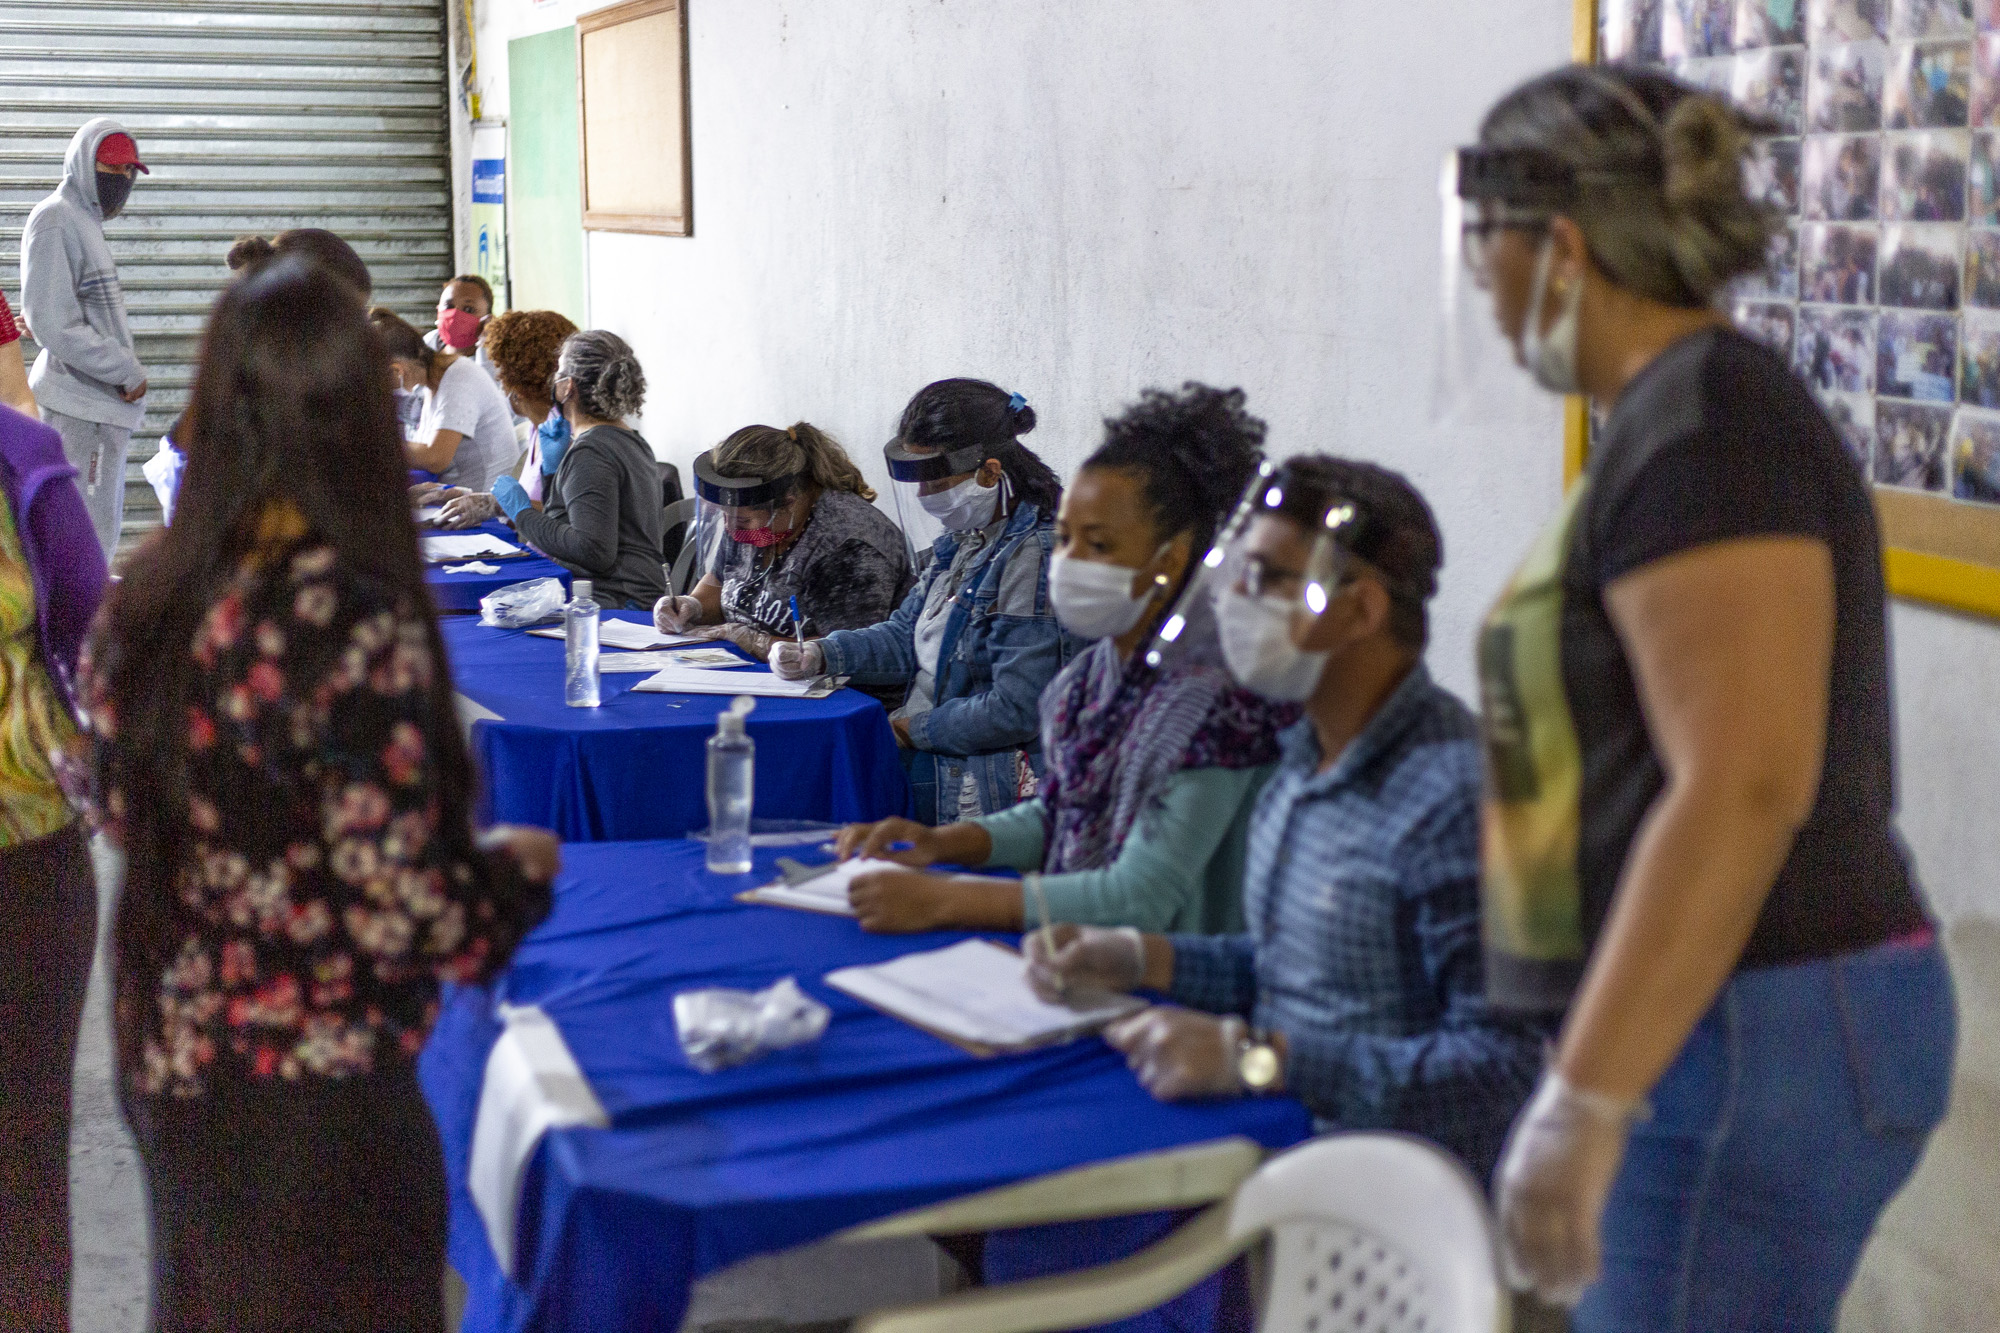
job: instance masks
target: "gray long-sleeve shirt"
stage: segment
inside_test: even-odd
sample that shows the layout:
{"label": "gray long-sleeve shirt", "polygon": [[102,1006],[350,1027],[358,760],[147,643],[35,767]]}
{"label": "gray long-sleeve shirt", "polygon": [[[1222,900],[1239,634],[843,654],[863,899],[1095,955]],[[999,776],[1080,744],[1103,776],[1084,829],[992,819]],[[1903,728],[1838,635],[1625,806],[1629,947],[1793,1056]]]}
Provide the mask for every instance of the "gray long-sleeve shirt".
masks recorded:
{"label": "gray long-sleeve shirt", "polygon": [[593,580],[595,599],[603,604],[630,603],[649,609],[666,591],[662,560],[663,493],[656,459],[650,446],[637,433],[620,426],[600,425],[575,436],[545,487],[545,509],[523,509],[514,522],[523,539],[579,576]]}

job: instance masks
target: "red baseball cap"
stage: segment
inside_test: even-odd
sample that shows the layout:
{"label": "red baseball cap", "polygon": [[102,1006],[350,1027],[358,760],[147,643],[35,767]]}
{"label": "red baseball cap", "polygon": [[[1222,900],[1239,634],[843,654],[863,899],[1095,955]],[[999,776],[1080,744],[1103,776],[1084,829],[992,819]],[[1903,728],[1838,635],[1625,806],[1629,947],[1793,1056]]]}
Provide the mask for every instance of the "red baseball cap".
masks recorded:
{"label": "red baseball cap", "polygon": [[101,140],[96,152],[96,162],[109,166],[135,166],[142,173],[150,174],[149,168],[139,160],[135,142],[130,135],[122,132],[114,132]]}

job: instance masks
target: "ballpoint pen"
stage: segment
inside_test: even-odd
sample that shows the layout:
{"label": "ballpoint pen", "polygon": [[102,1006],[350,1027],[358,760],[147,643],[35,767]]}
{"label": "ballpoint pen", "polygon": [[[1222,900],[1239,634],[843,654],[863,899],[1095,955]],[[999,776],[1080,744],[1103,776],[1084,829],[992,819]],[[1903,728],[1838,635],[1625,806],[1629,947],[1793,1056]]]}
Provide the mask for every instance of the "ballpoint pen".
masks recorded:
{"label": "ballpoint pen", "polygon": [[795,634],[795,640],[802,649],[804,645],[803,621],[796,595],[789,597],[790,610],[794,620]]}

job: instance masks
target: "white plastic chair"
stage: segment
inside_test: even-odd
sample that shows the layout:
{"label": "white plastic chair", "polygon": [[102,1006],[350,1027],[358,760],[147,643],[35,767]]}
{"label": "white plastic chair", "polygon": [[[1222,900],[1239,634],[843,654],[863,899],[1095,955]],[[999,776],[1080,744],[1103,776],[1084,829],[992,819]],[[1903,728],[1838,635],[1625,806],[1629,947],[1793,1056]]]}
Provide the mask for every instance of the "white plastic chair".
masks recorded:
{"label": "white plastic chair", "polygon": [[857,1322],[855,1333],[1050,1333],[1118,1320],[1158,1307],[1268,1237],[1270,1284],[1259,1333],[1508,1333],[1512,1312],[1500,1280],[1495,1233],[1478,1185],[1459,1162],[1421,1140],[1394,1134],[1344,1134],[1319,1139],[1271,1159],[1243,1182],[1231,1200],[1214,1206],[1141,1253],[1098,1269],[965,1292],[924,1303],[875,1312]]}

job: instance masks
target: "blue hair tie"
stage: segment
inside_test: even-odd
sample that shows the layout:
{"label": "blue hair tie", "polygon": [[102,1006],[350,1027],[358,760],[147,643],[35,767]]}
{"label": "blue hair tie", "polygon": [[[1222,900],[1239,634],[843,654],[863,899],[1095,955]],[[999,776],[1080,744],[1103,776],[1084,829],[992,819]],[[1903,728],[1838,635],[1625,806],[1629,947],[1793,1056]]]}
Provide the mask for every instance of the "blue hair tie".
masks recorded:
{"label": "blue hair tie", "polygon": [[1010,412],[1017,412],[1027,405],[1027,401],[1023,395],[1018,392],[1010,394],[1009,408]]}

